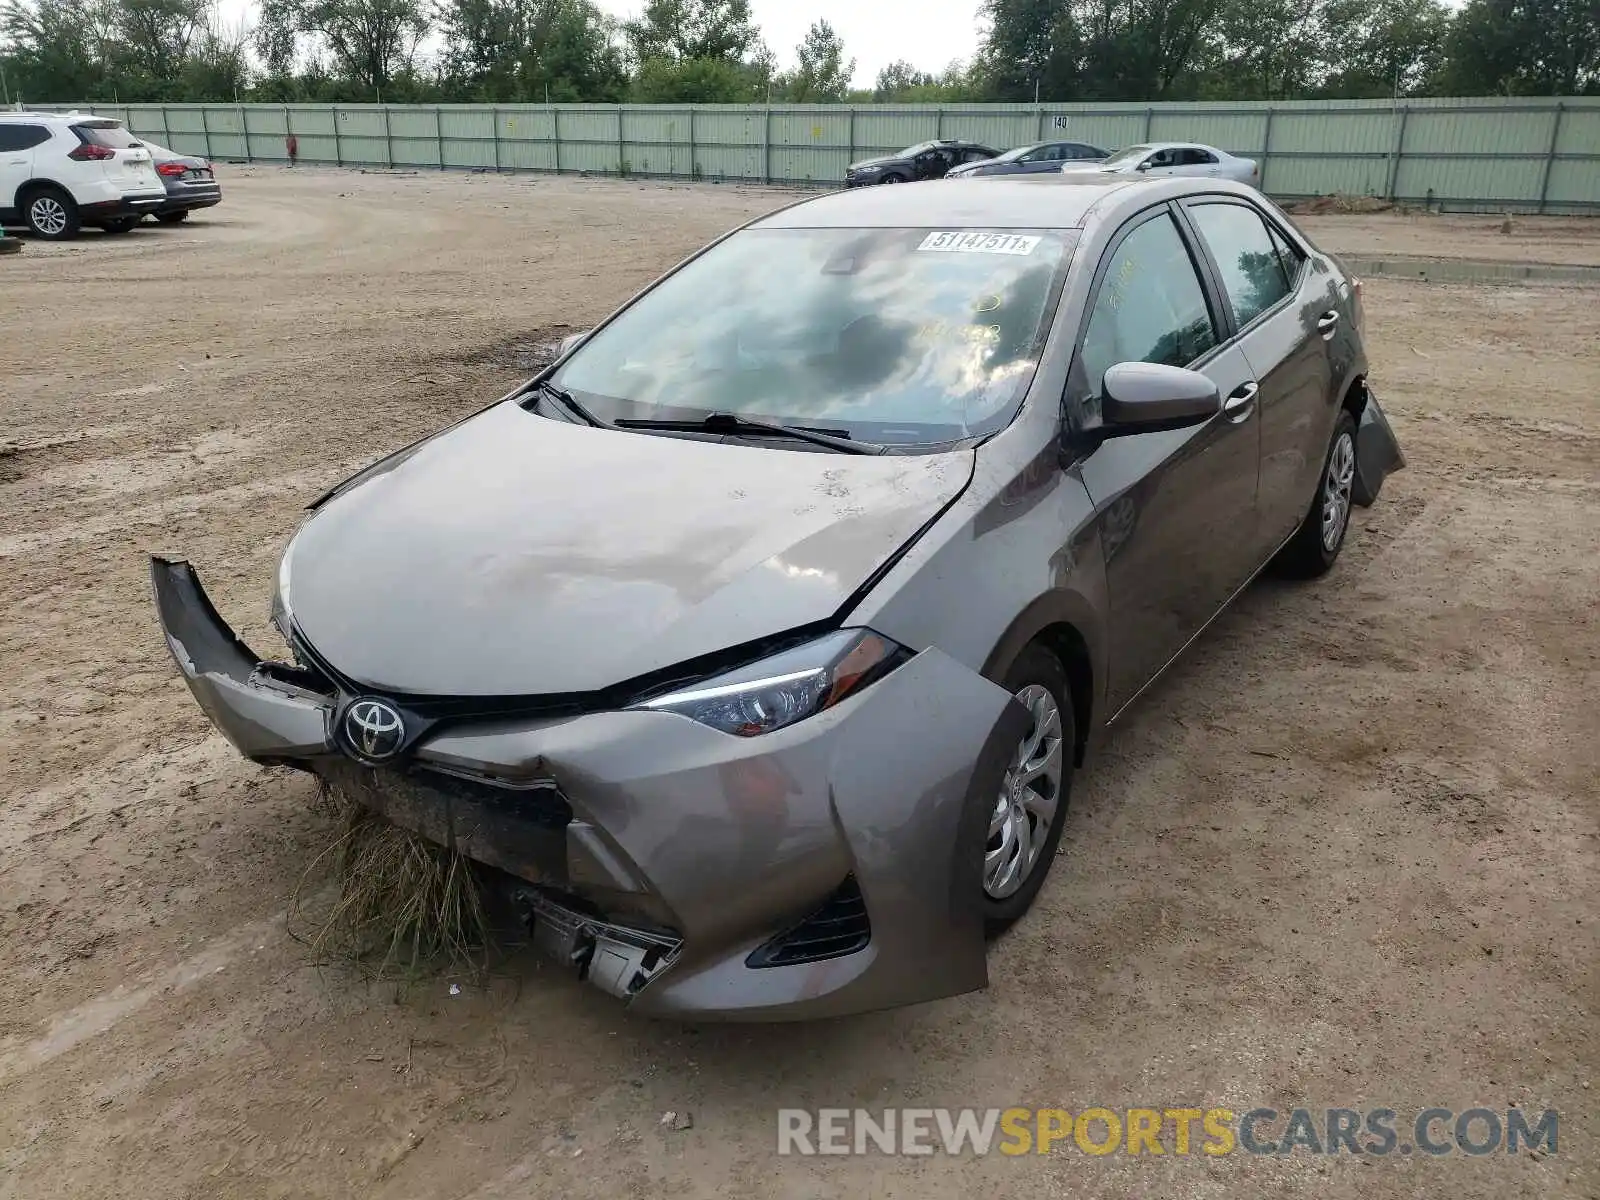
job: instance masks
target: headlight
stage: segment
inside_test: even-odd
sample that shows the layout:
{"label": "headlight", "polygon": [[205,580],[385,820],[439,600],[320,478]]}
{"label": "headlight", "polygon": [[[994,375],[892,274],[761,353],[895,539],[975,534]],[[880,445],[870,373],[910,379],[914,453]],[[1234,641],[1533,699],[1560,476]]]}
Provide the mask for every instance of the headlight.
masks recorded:
{"label": "headlight", "polygon": [[290,604],[291,573],[290,566],[294,543],[292,539],[281,556],[278,568],[276,585],[271,604],[271,622],[287,640],[293,613]]}
{"label": "headlight", "polygon": [[632,708],[677,713],[729,734],[748,737],[781,729],[831,707],[882,676],[910,657],[910,651],[868,629],[843,630],[701,683],[642,701]]}

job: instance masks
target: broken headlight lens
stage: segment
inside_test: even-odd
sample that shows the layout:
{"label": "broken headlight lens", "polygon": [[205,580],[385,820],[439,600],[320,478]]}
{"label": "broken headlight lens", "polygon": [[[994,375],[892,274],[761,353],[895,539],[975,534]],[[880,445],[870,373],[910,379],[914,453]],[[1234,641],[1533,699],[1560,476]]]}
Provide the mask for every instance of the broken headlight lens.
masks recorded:
{"label": "broken headlight lens", "polygon": [[632,708],[676,713],[735,736],[754,736],[778,730],[831,707],[882,676],[912,655],[902,646],[867,629],[842,630],[739,669],[635,704]]}

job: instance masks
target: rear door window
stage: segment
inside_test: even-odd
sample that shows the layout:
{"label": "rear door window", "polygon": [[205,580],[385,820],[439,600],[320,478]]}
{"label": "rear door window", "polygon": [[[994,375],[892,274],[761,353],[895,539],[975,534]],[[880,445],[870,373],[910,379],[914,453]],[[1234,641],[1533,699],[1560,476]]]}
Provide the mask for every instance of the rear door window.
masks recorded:
{"label": "rear door window", "polygon": [[39,125],[0,123],[0,152],[13,152],[31,149],[49,140],[50,134],[47,128]]}
{"label": "rear door window", "polygon": [[1208,202],[1189,206],[1189,214],[1208,246],[1220,272],[1222,284],[1233,308],[1237,323],[1242,328],[1288,295],[1290,287],[1280,256],[1264,220],[1253,208],[1236,203]]}
{"label": "rear door window", "polygon": [[81,123],[71,127],[82,142],[114,149],[141,149],[143,144],[124,127],[113,122],[101,122],[99,123]]}
{"label": "rear door window", "polygon": [[1304,256],[1298,248],[1277,229],[1269,223],[1268,229],[1280,262],[1292,289],[1299,277],[1301,266],[1305,260]]}
{"label": "rear door window", "polygon": [[1109,260],[1092,308],[1080,357],[1093,391],[1098,395],[1106,370],[1120,362],[1140,361],[1184,367],[1190,365],[1219,342],[1197,269],[1171,215],[1164,213],[1138,226],[1121,241]]}

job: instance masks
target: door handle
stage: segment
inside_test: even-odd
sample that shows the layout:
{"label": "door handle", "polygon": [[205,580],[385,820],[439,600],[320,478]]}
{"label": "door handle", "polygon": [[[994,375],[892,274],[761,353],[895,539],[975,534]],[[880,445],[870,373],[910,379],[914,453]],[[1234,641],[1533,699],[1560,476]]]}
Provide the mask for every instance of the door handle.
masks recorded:
{"label": "door handle", "polygon": [[1337,328],[1341,315],[1336,311],[1329,311],[1318,320],[1317,327],[1319,332],[1325,340],[1331,339]]}
{"label": "door handle", "polygon": [[1250,381],[1237,388],[1228,396],[1223,405],[1222,412],[1233,422],[1238,423],[1247,418],[1252,410],[1259,393],[1258,382]]}

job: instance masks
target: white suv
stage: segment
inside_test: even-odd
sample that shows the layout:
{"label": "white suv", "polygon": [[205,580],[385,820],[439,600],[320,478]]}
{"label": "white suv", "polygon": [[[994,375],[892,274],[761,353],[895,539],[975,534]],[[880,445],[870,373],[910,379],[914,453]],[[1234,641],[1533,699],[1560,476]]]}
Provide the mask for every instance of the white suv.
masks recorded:
{"label": "white suv", "polygon": [[111,233],[125,233],[165,201],[165,190],[148,148],[116,120],[73,112],[66,114],[0,111],[0,224],[25,224],[36,236],[47,239],[72,238],[83,224],[95,225]]}

